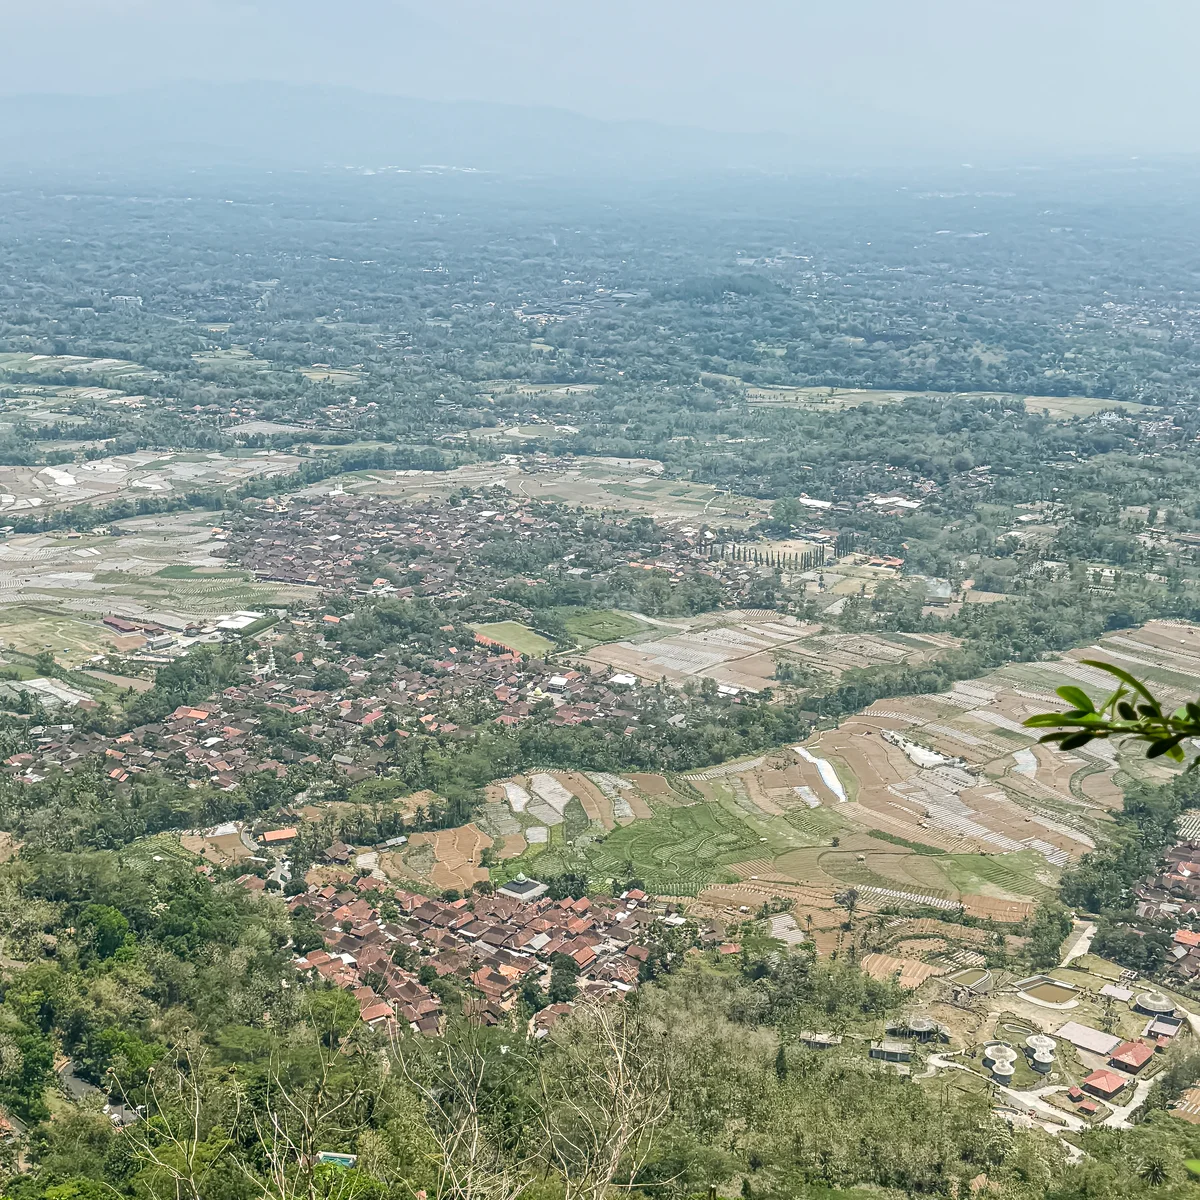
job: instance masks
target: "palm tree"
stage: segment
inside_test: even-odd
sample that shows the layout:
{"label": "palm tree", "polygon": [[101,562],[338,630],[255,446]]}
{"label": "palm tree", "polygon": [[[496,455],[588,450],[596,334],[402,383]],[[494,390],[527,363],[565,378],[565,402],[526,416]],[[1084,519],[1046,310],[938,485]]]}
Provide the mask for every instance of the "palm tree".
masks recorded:
{"label": "palm tree", "polygon": [[1150,1186],[1155,1187],[1161,1186],[1168,1181],[1169,1173],[1167,1162],[1162,1157],[1152,1156],[1143,1160],[1139,1165],[1137,1173],[1140,1179]]}
{"label": "palm tree", "polygon": [[835,902],[846,909],[848,916],[848,921],[852,924],[855,910],[857,906],[859,895],[856,889],[852,887],[834,895]]}

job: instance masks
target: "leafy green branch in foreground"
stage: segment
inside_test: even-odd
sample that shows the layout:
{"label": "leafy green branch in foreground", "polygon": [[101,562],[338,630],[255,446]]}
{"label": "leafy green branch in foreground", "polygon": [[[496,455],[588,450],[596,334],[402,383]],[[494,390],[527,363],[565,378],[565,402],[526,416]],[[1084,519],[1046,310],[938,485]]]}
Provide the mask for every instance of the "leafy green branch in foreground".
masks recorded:
{"label": "leafy green branch in foreground", "polygon": [[1080,687],[1066,685],[1055,690],[1062,699],[1075,707],[1068,711],[1038,714],[1028,718],[1023,725],[1033,728],[1051,728],[1055,730],[1038,738],[1041,743],[1058,743],[1060,750],[1070,750],[1084,746],[1094,739],[1127,738],[1148,743],[1147,758],[1165,756],[1177,762],[1185,761],[1185,753],[1181,744],[1187,738],[1200,737],[1200,702],[1190,701],[1170,714],[1165,714],[1161,704],[1145,685],[1124,669],[1100,660],[1082,660],[1083,664],[1103,671],[1115,677],[1120,685],[1097,707]]}

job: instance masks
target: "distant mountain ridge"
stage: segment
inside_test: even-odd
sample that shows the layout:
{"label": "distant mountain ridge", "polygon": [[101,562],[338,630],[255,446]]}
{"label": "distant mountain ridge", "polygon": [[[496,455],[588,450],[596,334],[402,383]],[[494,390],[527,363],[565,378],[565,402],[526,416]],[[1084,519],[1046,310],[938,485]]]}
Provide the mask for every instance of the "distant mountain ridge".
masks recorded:
{"label": "distant mountain ridge", "polygon": [[349,88],[266,83],[218,84],[191,83],[99,96],[46,94],[0,97],[0,168],[165,166],[174,167],[227,165],[304,168],[354,166],[413,168],[433,164],[492,171],[541,173],[776,168],[802,165],[806,157],[797,141],[770,135],[740,135],[644,122],[606,122],[562,110],[477,102],[440,102],[361,92]]}

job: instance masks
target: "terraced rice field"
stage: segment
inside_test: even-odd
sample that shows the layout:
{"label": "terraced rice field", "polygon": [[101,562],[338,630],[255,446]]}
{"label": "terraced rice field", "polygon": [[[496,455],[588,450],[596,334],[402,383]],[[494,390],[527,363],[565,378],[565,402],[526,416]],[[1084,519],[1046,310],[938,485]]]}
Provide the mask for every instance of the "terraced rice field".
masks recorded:
{"label": "terraced rice field", "polygon": [[589,856],[598,876],[611,876],[620,873],[630,861],[650,891],[672,895],[693,895],[701,888],[722,875],[722,867],[745,858],[762,844],[742,818],[720,804],[696,804],[661,811],[649,820],[635,822],[610,834]]}
{"label": "terraced rice field", "polygon": [[492,845],[492,839],[473,824],[452,829],[412,834],[407,848],[398,855],[384,856],[384,870],[390,866],[399,877],[414,877],[441,889],[455,888],[461,891],[469,891],[473,884],[488,878],[489,870],[478,865],[482,850]]}
{"label": "terraced rice field", "polygon": [[1020,897],[1039,898],[1048,893],[1053,885],[1053,874],[1047,871],[1045,862],[1032,852],[1027,851],[1008,855],[988,856],[969,854],[948,855],[938,860],[938,865],[960,891],[992,896],[997,898]]}
{"label": "terraced rice field", "polygon": [[[1092,848],[1109,826],[1130,761],[1107,744],[1068,754],[1040,744],[1021,721],[1058,703],[1053,688],[1072,681],[1098,696],[1108,678],[1078,660],[1092,654],[1172,674],[1182,695],[1185,680],[1200,684],[1200,628],[1166,621],[1106,636],[1097,647],[1037,663],[1015,664],[974,680],[959,681],[943,693],[885,699],[808,740],[801,755],[792,745],[678,776],[549,773],[566,789],[557,802],[533,784],[538,772],[515,779],[529,805],[518,809],[497,784],[484,826],[494,836],[521,831],[527,848],[503,867],[539,875],[574,869],[598,881],[634,873],[654,892],[679,896],[722,895],[722,908],[734,894],[795,898],[807,889],[827,897],[853,884],[873,903],[957,909],[1007,922],[1022,920],[1053,887],[1062,868]],[[725,640],[782,634],[767,618],[750,613],[722,615],[737,628],[713,630]],[[844,637],[828,647],[835,655],[866,652]],[[888,652],[903,656],[911,649],[898,640]],[[1152,763],[1142,769],[1166,775],[1171,769]]]}
{"label": "terraced rice field", "polygon": [[[861,666],[926,661],[936,657],[955,643],[954,639],[941,634],[911,635],[901,642],[889,634],[849,634],[816,632],[793,618],[768,610],[747,609],[674,620],[655,637],[613,642],[593,648],[581,657],[584,663],[632,672],[643,679],[681,684],[690,677],[710,678],[735,687],[759,690],[772,685],[777,662],[781,659],[812,669],[823,677],[834,678],[847,670]],[[858,592],[861,581],[852,578],[852,592]]]}

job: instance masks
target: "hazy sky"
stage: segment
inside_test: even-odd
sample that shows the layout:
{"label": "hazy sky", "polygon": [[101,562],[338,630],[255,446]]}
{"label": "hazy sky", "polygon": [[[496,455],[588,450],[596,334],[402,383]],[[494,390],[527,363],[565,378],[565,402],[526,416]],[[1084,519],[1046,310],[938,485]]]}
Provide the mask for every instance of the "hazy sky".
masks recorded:
{"label": "hazy sky", "polygon": [[1182,0],[421,0],[0,0],[7,45],[24,50],[6,55],[0,91],[113,91],[177,80],[274,80],[338,84],[433,99],[481,99],[556,106],[603,118],[642,118],[731,130],[774,131],[872,140],[902,132],[915,142],[1135,152],[1200,151],[1200,3]]}

